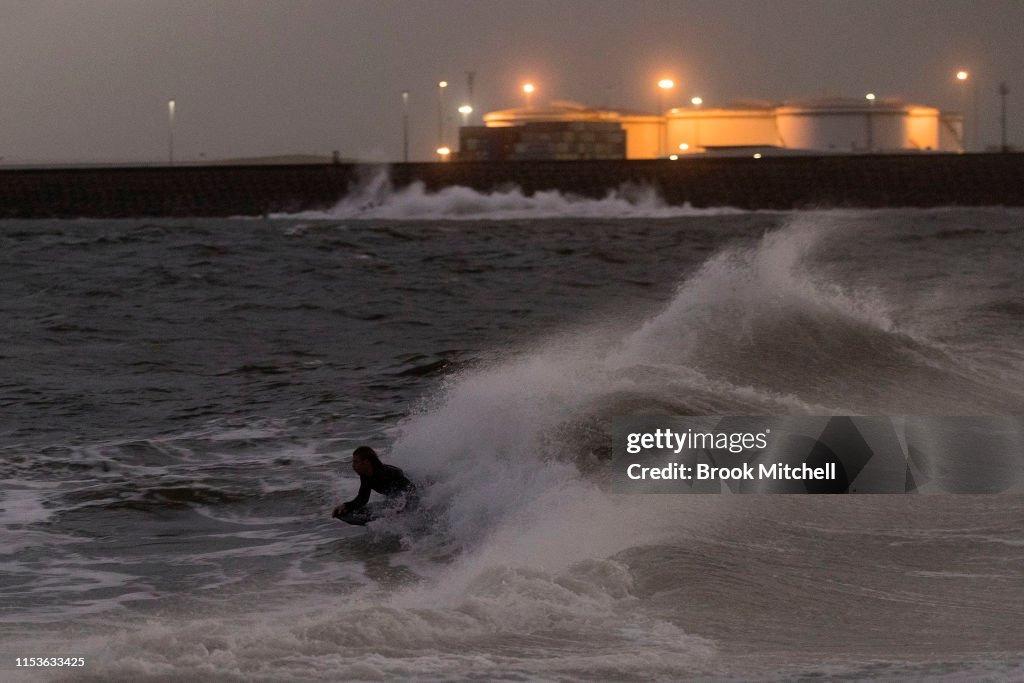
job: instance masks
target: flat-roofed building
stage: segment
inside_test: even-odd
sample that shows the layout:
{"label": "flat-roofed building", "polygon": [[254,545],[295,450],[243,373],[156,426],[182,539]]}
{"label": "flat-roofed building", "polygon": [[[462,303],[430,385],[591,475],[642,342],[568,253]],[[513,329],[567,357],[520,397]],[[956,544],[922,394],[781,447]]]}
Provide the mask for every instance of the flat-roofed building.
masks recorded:
{"label": "flat-roofed building", "polygon": [[626,159],[626,135],[619,123],[612,121],[566,121],[535,121],[513,126],[493,127],[463,127],[460,131],[460,146],[457,158],[461,161],[513,160],[541,160]]}
{"label": "flat-roofed building", "polygon": [[659,132],[664,118],[648,113],[587,107],[583,104],[567,101],[555,101],[546,106],[518,108],[496,111],[485,114],[483,120],[487,127],[507,127],[520,126],[531,123],[553,123],[584,122],[617,124],[625,135],[624,158],[652,158],[657,155],[657,145]]}

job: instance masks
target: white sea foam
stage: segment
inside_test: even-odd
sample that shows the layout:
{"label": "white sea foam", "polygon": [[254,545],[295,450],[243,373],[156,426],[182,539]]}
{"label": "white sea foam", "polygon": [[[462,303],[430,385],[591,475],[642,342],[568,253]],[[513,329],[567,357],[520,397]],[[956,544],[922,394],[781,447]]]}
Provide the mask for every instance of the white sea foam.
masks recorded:
{"label": "white sea foam", "polygon": [[395,189],[386,170],[381,170],[359,184],[333,208],[325,211],[308,211],[297,214],[273,216],[277,218],[323,219],[478,220],[501,220],[563,218],[615,219],[620,218],[667,218],[695,215],[726,215],[744,213],[741,209],[723,208],[696,209],[688,205],[672,206],[665,203],[653,187],[628,184],[608,190],[604,197],[595,199],[552,190],[528,194],[514,186],[483,192],[464,186],[450,186],[431,192],[419,181],[402,188]]}
{"label": "white sea foam", "polygon": [[[0,480],[0,527],[14,529],[45,521],[54,513],[44,505],[47,494],[55,488],[54,484],[20,480]],[[9,550],[5,546],[4,551]]]}
{"label": "white sea foam", "polygon": [[343,596],[320,595],[314,600],[243,613],[237,617],[167,617],[120,633],[114,639],[87,643],[87,651],[97,676],[113,678],[186,677],[201,675],[209,681],[268,674],[273,680],[371,680],[410,677],[447,680],[518,673],[529,677],[590,672],[608,678],[642,674],[658,677],[700,666],[715,654],[713,643],[638,611],[632,574],[627,566],[613,559],[588,559],[556,569],[537,564],[536,547],[529,556],[511,557],[495,548],[495,554],[474,561],[473,571],[458,571],[417,588],[382,596],[371,589]]}

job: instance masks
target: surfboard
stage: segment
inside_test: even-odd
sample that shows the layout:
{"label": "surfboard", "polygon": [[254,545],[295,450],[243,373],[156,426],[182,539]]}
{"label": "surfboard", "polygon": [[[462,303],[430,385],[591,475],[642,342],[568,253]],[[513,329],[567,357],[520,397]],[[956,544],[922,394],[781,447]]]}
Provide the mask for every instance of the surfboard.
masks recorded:
{"label": "surfboard", "polygon": [[392,505],[388,505],[381,503],[370,503],[359,509],[345,513],[333,515],[334,517],[351,525],[364,526],[371,522],[386,516],[396,514],[396,511]]}

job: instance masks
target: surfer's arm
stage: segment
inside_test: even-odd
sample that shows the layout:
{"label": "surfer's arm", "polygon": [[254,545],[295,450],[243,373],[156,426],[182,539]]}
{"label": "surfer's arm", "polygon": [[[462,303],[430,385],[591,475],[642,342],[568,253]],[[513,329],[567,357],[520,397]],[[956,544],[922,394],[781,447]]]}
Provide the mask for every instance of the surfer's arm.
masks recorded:
{"label": "surfer's arm", "polygon": [[352,500],[344,504],[345,511],[350,511],[362,508],[367,504],[371,491],[369,478],[365,477],[361,477],[360,482],[360,487],[356,497]]}

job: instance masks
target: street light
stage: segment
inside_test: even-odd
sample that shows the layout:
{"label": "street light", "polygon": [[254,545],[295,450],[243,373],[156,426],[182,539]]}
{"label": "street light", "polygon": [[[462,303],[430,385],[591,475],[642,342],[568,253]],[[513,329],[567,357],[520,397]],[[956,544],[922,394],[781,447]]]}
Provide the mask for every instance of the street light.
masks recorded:
{"label": "street light", "polygon": [[1006,99],[1009,92],[1009,88],[1005,81],[1000,83],[998,90],[1001,100],[1001,112],[1000,116],[1001,136],[1001,140],[1000,151],[1004,153],[1009,151],[1007,140],[1007,122]]}
{"label": "street light", "polygon": [[451,151],[449,147],[441,145],[443,146],[438,147],[436,151],[442,162],[448,161]]}
{"label": "street light", "polygon": [[402,91],[403,121],[403,161],[408,163],[409,159],[409,147],[408,124],[408,107],[409,91]]}
{"label": "street light", "polygon": [[168,102],[169,143],[169,164],[174,165],[174,126],[175,104],[175,100],[171,99]]}
{"label": "street light", "polygon": [[439,148],[444,146],[444,94],[445,90],[448,86],[448,82],[445,80],[441,80],[438,84],[438,142]]}
{"label": "street light", "polygon": [[524,94],[526,107],[527,109],[531,108],[532,95],[536,90],[535,86],[531,83],[527,83],[522,86],[522,90]]}
{"label": "street light", "polygon": [[462,116],[462,124],[464,127],[468,125],[468,119],[469,115],[474,111],[471,105],[466,104],[459,107],[458,111]]}
{"label": "street light", "polygon": [[658,90],[658,109],[657,113],[660,123],[659,129],[658,150],[658,157],[664,156],[665,153],[666,121],[663,102],[664,92],[673,88],[675,84],[673,80],[665,78],[657,82]]}
{"label": "street light", "polygon": [[[700,125],[701,121],[699,116],[693,116],[694,144],[699,146],[700,142]],[[691,103],[694,108],[699,108],[703,103],[703,99],[698,96],[691,97]]]}
{"label": "street light", "polygon": [[873,111],[876,99],[876,95],[873,93],[866,93],[865,98],[871,106],[867,112],[867,144],[868,152],[874,152]]}
{"label": "street light", "polygon": [[[967,135],[968,130],[967,119],[968,97],[968,86],[970,79],[969,71],[961,69],[956,74],[956,78],[962,86],[961,100],[962,104],[961,135],[961,152],[968,152]],[[977,121],[972,121],[972,125]]]}

